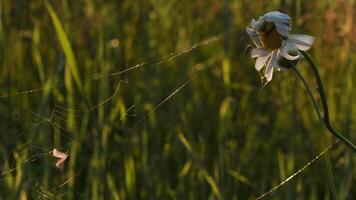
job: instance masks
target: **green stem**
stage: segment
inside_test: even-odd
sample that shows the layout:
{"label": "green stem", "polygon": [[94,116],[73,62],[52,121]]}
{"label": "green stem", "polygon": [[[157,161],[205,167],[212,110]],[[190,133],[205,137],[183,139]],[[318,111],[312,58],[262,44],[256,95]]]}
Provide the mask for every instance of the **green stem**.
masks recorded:
{"label": "green stem", "polygon": [[321,98],[322,106],[323,106],[324,114],[323,120],[326,127],[333,135],[339,139],[349,147],[356,152],[356,146],[345,137],[333,129],[330,122],[329,115],[328,107],[322,83],[318,70],[313,60],[310,55],[306,52],[302,51],[300,51],[303,56],[305,57],[311,68],[314,74],[315,78],[317,82],[317,90]]}
{"label": "green stem", "polygon": [[[328,153],[327,152],[324,156],[324,162],[326,169],[326,173],[328,177],[329,186],[332,194],[333,199],[338,199],[337,193],[336,190],[335,183],[331,166],[330,158]],[[323,127],[323,122],[322,118],[321,113],[317,104],[317,102],[313,95],[313,94],[308,84],[304,78],[296,67],[292,67],[293,70],[301,80],[302,81],[313,104],[318,116],[319,121],[322,127]],[[323,135],[322,133],[321,138],[322,147],[326,146],[326,139],[324,133]]]}
{"label": "green stem", "polygon": [[309,95],[311,100],[312,100],[313,105],[317,113],[318,118],[321,123],[323,123],[323,122],[322,118],[321,113],[317,104],[316,100],[313,95],[311,90],[303,76],[301,74],[298,70],[297,68],[293,67],[292,68],[293,70],[301,80],[302,81],[304,85],[307,90],[308,95]]}

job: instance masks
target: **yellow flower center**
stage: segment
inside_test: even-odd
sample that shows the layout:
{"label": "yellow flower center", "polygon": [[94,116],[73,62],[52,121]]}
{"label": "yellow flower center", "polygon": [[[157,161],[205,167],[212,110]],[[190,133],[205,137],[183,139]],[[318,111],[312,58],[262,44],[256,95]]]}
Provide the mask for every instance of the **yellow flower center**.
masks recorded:
{"label": "yellow flower center", "polygon": [[272,22],[269,22],[265,23],[261,31],[258,32],[258,35],[261,42],[263,46],[263,48],[273,50],[280,48],[283,39],[284,39],[282,35],[279,34],[274,23]]}

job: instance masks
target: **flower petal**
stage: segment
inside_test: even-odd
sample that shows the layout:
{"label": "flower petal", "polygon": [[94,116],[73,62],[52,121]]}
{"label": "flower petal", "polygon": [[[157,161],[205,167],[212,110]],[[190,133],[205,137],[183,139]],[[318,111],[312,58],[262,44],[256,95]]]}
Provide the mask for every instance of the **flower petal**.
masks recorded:
{"label": "flower petal", "polygon": [[257,21],[254,19],[251,21],[251,27],[256,30],[259,31],[262,27],[264,23],[264,19],[261,15]]}
{"label": "flower petal", "polygon": [[299,58],[301,56],[298,54],[294,56],[289,54],[288,53],[286,48],[282,48],[280,52],[281,55],[285,58],[289,60],[295,60]]}
{"label": "flower petal", "polygon": [[278,11],[271,11],[273,12],[269,12],[264,15],[264,19],[267,21],[272,22],[276,22],[283,23],[289,25],[291,21],[291,18],[287,15]]}
{"label": "flower petal", "polygon": [[288,37],[288,41],[292,42],[299,50],[305,51],[309,50],[314,42],[315,38],[313,36],[298,34],[293,34]]}
{"label": "flower petal", "polygon": [[247,33],[255,45],[256,47],[260,47],[262,45],[257,33],[255,30],[247,27],[246,30]]}
{"label": "flower petal", "polygon": [[62,152],[56,149],[53,149],[52,155],[57,158],[63,159],[64,158],[65,160],[68,156],[68,154]]}
{"label": "flower petal", "polygon": [[275,22],[275,23],[278,33],[286,37],[288,37],[289,33],[291,29],[291,26],[286,24],[282,23]]}
{"label": "flower petal", "polygon": [[254,29],[256,29],[258,26],[258,22],[254,19],[252,19],[251,23],[251,27]]}
{"label": "flower petal", "polygon": [[60,160],[56,162],[56,167],[60,169],[63,169],[66,159],[67,158],[64,158],[60,159]]}
{"label": "flower petal", "polygon": [[270,59],[267,65],[266,71],[265,72],[265,76],[267,80],[267,82],[271,81],[271,80],[273,76],[273,69],[276,64],[277,60],[276,62],[276,56],[277,52],[275,51],[274,51],[271,58]]}
{"label": "flower petal", "polygon": [[251,50],[251,58],[262,57],[263,57],[267,56],[271,54],[271,51],[268,50],[263,48],[255,48]]}
{"label": "flower petal", "polygon": [[260,71],[264,65],[265,65],[267,61],[270,56],[270,55],[262,57],[257,57],[255,65],[255,69],[258,71]]}

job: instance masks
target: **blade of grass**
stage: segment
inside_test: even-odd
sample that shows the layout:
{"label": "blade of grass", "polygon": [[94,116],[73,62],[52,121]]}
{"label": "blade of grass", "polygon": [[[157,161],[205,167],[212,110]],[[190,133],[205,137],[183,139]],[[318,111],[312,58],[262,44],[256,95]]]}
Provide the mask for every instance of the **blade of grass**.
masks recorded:
{"label": "blade of grass", "polygon": [[223,199],[219,188],[213,177],[210,176],[207,172],[208,171],[202,170],[204,177],[207,182],[210,186],[213,192],[213,193],[217,198],[218,199]]}
{"label": "blade of grass", "polygon": [[83,94],[83,88],[76,61],[73,51],[67,36],[61,23],[56,13],[52,7],[48,2],[49,1],[45,1],[45,3],[47,10],[49,14],[57,35],[57,37],[67,60],[67,63],[70,69],[71,73],[80,92]]}

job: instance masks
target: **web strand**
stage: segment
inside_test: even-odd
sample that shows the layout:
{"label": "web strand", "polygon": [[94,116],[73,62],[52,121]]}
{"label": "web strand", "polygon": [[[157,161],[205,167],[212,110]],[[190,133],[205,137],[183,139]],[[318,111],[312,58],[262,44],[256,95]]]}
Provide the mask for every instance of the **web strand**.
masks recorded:
{"label": "web strand", "polygon": [[[49,117],[44,116],[28,109],[23,109],[27,112],[31,113],[35,117],[34,121],[40,121],[25,130],[34,130],[44,124],[48,123],[54,132],[58,133],[71,143],[75,141],[75,138],[70,138],[61,132],[71,132],[60,125],[64,123],[77,123],[76,120],[70,121],[66,118],[69,111],[77,119],[82,117],[84,113],[92,112],[93,111],[109,102],[118,95],[121,83],[127,83],[126,81],[120,80],[113,94],[90,108],[83,110],[79,110],[69,109],[64,106],[55,103]],[[120,71],[101,76],[95,75],[90,78],[82,80],[84,82],[109,78],[113,78],[118,77],[123,74],[143,67],[160,65],[160,64],[171,61],[198,48],[231,36],[231,34],[236,32],[236,30],[230,30],[220,34],[216,35],[187,47],[182,50],[168,54],[153,62],[144,62]],[[52,150],[42,148],[31,145],[34,140],[30,139],[15,149],[21,154],[31,149],[35,149],[40,150],[45,153],[37,153],[22,161],[20,166],[14,166],[10,167],[2,164],[3,168],[0,174],[0,178],[19,169],[29,165],[35,161],[44,157],[52,155]],[[158,109],[176,95],[199,75],[200,71],[196,71],[189,79],[184,82],[176,89],[172,92],[152,109],[147,112],[140,118],[135,123],[132,127],[133,129],[138,124],[145,120],[150,114]],[[46,86],[7,94],[0,95],[0,98],[6,98],[23,95],[27,95],[46,90],[50,90],[66,86],[63,82],[55,85]],[[34,188],[41,197],[47,199],[51,199],[53,195],[41,187],[38,182]],[[126,116],[138,116],[134,104],[126,110]],[[54,188],[55,190],[65,185],[81,173],[83,169],[62,183]],[[23,133],[15,137],[18,138],[28,133]],[[121,116],[120,120],[125,116]],[[64,192],[63,196],[67,194]]]}
{"label": "web strand", "polygon": [[327,152],[336,144],[340,141],[338,140],[335,141],[335,142],[331,144],[321,152],[309,162],[297,171],[283,181],[281,183],[274,187],[269,190],[261,195],[257,198],[255,199],[258,200],[263,199],[263,198],[272,193],[278,189],[282,186],[290,181],[299,174],[309,167],[314,163],[322,156]]}
{"label": "web strand", "polygon": [[[28,130],[33,130],[38,127],[44,124],[48,123],[51,127],[54,132],[59,134],[71,143],[76,139],[72,138],[64,134],[63,132],[67,132],[70,133],[70,131],[59,124],[60,123],[70,123],[75,124],[75,121],[69,121],[64,118],[68,115],[64,112],[73,111],[65,107],[57,104],[55,104],[49,117],[43,116],[29,109],[23,108],[22,110],[31,114],[35,117],[35,120],[40,118],[40,121],[27,129]],[[51,155],[52,151],[45,149],[39,147],[31,146],[33,139],[27,141],[15,149],[20,154],[31,149],[37,149],[47,153],[35,154],[27,159],[23,161],[21,167],[26,166],[29,162],[33,162],[36,160],[45,156]],[[117,86],[115,91],[112,95],[105,99],[101,101],[92,107],[86,110],[75,110],[76,113],[74,113],[75,117],[80,118],[84,112],[85,113],[93,111],[99,107],[104,105],[112,100],[118,94],[120,89],[121,83],[128,83],[120,80]],[[1,173],[0,172],[0,176],[4,176],[18,169],[20,167],[11,167],[4,164],[0,164],[4,167],[9,168]],[[20,137],[27,134],[26,132],[16,136],[13,142]],[[127,110],[134,110],[134,105]]]}
{"label": "web strand", "polygon": [[[113,78],[128,72],[146,66],[152,66],[159,65],[166,62],[170,61],[178,57],[188,53],[199,47],[215,42],[233,35],[231,34],[237,32],[237,29],[232,29],[230,30],[225,32],[211,37],[207,39],[187,47],[182,50],[168,54],[168,55],[162,57],[158,61],[150,62],[143,62],[141,63],[120,71],[111,73],[107,75],[101,75],[103,76],[98,75],[87,79],[82,80],[82,82],[86,82],[96,80],[104,79],[109,78]],[[15,96],[32,94],[33,93],[39,92],[43,90],[59,88],[59,87],[63,87],[66,85],[63,83],[59,83],[59,84],[31,89],[23,91],[13,93],[0,95],[0,98],[7,98]]]}
{"label": "web strand", "polygon": [[159,108],[169,100],[181,90],[185,87],[198,76],[200,71],[196,71],[191,77],[182,84],[175,90],[171,93],[159,103],[153,108],[147,112],[140,118],[135,122],[133,126],[126,131],[126,132],[130,132],[131,131],[140,123],[148,117],[151,113],[155,111]]}

